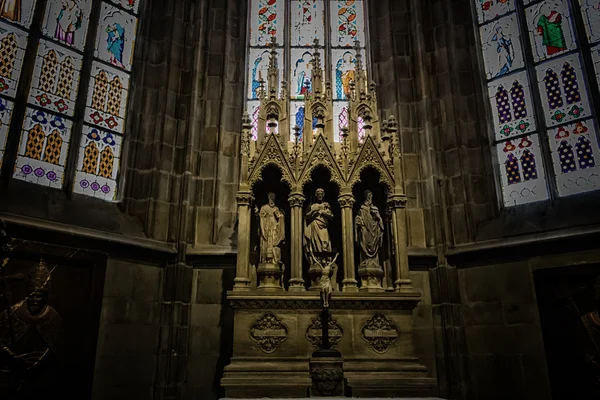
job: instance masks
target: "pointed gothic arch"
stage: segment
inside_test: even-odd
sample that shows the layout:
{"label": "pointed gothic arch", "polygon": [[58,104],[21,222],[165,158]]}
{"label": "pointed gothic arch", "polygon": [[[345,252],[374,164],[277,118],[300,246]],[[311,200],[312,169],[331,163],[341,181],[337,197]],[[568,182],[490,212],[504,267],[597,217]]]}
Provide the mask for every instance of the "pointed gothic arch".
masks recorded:
{"label": "pointed gothic arch", "polygon": [[30,158],[36,160],[41,160],[42,150],[43,152],[44,142],[45,136],[41,125],[37,124],[31,128],[28,133],[28,137],[26,145],[25,157]]}
{"label": "pointed gothic arch", "polygon": [[60,133],[58,130],[54,130],[46,139],[46,144],[44,154],[44,161],[52,164],[59,165],[63,141]]}
{"label": "pointed gothic arch", "polygon": [[123,85],[119,77],[115,76],[110,82],[110,88],[108,92],[108,98],[107,107],[106,111],[110,114],[118,117],[120,114],[121,103],[122,101]]}
{"label": "pointed gothic arch", "polygon": [[95,110],[105,111],[106,107],[106,99],[108,91],[108,78],[106,72],[102,69],[94,78],[94,82],[92,98],[92,108],[97,109]]}
{"label": "pointed gothic arch", "polygon": [[98,175],[105,178],[112,179],[114,160],[114,154],[111,148],[108,146],[102,150],[100,157],[100,163]]}
{"label": "pointed gothic arch", "polygon": [[98,160],[99,151],[97,146],[95,142],[91,142],[85,147],[84,154],[82,172],[88,173],[96,175],[97,174]]}
{"label": "pointed gothic arch", "polygon": [[58,65],[58,58],[55,50],[51,49],[50,51],[43,56],[40,78],[39,79],[39,87],[42,91],[50,93],[54,93],[56,86],[56,80]]}
{"label": "pointed gothic arch", "polygon": [[15,63],[16,59],[17,49],[17,45],[15,35],[14,33],[10,33],[0,41],[0,76],[7,78],[11,78]]}
{"label": "pointed gothic arch", "polygon": [[56,93],[59,96],[70,100],[72,91],[71,90],[73,84],[75,71],[74,65],[71,57],[67,57],[60,63],[60,69]]}

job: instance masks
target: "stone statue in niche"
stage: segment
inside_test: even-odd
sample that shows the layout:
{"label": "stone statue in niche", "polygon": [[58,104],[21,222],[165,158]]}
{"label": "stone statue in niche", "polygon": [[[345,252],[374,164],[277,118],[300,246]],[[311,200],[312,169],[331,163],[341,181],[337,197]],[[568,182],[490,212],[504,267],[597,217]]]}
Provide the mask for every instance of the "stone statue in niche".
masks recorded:
{"label": "stone statue in niche", "polygon": [[271,192],[268,195],[268,202],[259,209],[256,206],[255,211],[259,218],[260,242],[260,263],[272,263],[278,265],[282,263],[281,252],[281,246],[285,238],[285,227],[284,214],[275,203],[276,197],[275,193]]}
{"label": "stone statue in niche", "polygon": [[257,269],[258,287],[262,289],[283,289],[281,278],[284,268],[282,258],[281,247],[285,239],[285,223],[284,214],[279,207],[275,205],[276,195],[272,192],[268,192],[268,202],[259,209],[255,206],[255,212],[259,220],[259,237],[260,253],[259,264]]}
{"label": "stone statue in niche", "polygon": [[315,261],[314,257],[332,251],[332,247],[328,227],[334,216],[329,203],[324,202],[325,192],[322,188],[318,188],[315,192],[316,202],[311,205],[309,210],[305,217],[304,241],[305,253],[311,264]]}
{"label": "stone statue in niche", "polygon": [[595,299],[595,310],[584,314],[581,318],[582,321],[589,338],[587,346],[586,355],[587,362],[590,368],[594,380],[593,385],[593,389],[597,395],[600,395],[600,275],[596,280],[594,285]]}
{"label": "stone statue in niche", "polygon": [[62,319],[56,310],[47,304],[51,289],[51,274],[44,261],[40,260],[39,264],[32,271],[28,285],[26,299],[0,312],[0,380],[6,387],[9,393],[14,393],[21,398],[30,398],[34,396],[47,394],[56,389],[57,381],[57,371],[56,364],[62,355]]}
{"label": "stone statue in niche", "polygon": [[355,237],[360,247],[361,266],[379,268],[378,258],[379,252],[383,242],[384,225],[378,209],[373,203],[373,193],[367,189],[364,194],[365,201],[361,206],[355,219]]}

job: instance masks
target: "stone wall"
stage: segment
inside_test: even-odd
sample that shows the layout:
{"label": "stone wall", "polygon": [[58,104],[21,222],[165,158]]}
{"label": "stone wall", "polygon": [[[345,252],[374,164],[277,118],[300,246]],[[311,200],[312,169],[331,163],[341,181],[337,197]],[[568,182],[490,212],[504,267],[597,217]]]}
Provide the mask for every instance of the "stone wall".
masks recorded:
{"label": "stone wall", "polygon": [[470,378],[470,398],[502,399],[511,398],[536,399],[545,400],[551,397],[544,345],[540,323],[534,282],[535,272],[552,268],[593,266],[600,262],[600,251],[596,248],[567,251],[571,247],[566,241],[564,246],[554,246],[552,250],[545,246],[545,251],[535,254],[523,249],[509,249],[502,251],[506,255],[490,258],[488,263],[474,260],[459,262],[459,276],[460,294],[464,310],[464,321]]}
{"label": "stone wall", "polygon": [[471,398],[502,399],[510,398],[551,399],[550,395],[543,342],[535,298],[533,279],[527,260],[518,261],[461,269],[459,273],[461,296],[464,306],[464,318],[471,386]]}
{"label": "stone wall", "polygon": [[186,399],[215,400],[223,396],[220,385],[223,369],[228,363],[232,352],[233,338],[233,311],[226,303],[226,291],[232,289],[235,272],[234,265],[230,267],[201,268],[194,270],[190,328],[190,348],[187,369]]}
{"label": "stone wall", "polygon": [[107,264],[97,349],[92,399],[142,398],[151,398],[154,388],[157,364],[157,354],[159,339],[160,306],[159,298],[163,272],[162,266],[111,258]]}

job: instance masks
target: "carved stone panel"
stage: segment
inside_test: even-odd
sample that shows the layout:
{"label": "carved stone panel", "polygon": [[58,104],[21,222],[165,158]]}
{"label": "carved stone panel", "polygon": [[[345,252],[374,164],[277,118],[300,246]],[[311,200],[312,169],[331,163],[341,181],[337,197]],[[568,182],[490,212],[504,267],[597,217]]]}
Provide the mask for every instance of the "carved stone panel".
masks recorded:
{"label": "carved stone panel", "polygon": [[250,329],[250,336],[253,342],[257,344],[261,351],[268,354],[272,353],[288,338],[288,328],[274,313],[266,313],[253,324]]}
{"label": "carved stone panel", "polygon": [[398,340],[399,334],[397,327],[382,314],[376,314],[371,318],[370,318],[362,328],[361,332],[363,340],[365,340],[374,351],[380,354],[386,353],[394,344]]}
{"label": "carved stone panel", "polygon": [[[306,337],[309,342],[314,346],[318,348],[322,345],[322,330],[321,315],[316,315],[306,329]],[[332,348],[335,348],[338,343],[342,340],[343,334],[343,328],[333,316],[329,314],[328,324],[329,330],[329,337]]]}

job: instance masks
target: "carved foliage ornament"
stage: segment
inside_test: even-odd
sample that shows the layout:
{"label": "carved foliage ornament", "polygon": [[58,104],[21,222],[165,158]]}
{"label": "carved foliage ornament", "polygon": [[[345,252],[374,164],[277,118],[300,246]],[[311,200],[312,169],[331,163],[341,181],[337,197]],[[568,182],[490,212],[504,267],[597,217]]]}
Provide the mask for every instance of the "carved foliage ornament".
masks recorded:
{"label": "carved foliage ornament", "polygon": [[370,318],[362,328],[361,333],[363,340],[365,340],[376,353],[382,354],[387,352],[394,344],[398,340],[399,334],[398,330],[395,325],[382,314],[376,314],[371,318]]}
{"label": "carved foliage ornament", "polygon": [[287,157],[285,155],[275,135],[269,135],[263,149],[257,153],[261,155],[257,158],[259,159],[253,158],[249,167],[250,172],[249,177],[249,184],[252,185],[256,182],[262,179],[262,172],[266,166],[273,165],[280,169],[282,174],[282,180],[290,185],[292,184],[293,180]]}
{"label": "carved foliage ornament", "polygon": [[[318,315],[314,318],[312,318],[311,323],[307,326],[306,333],[306,337],[309,342],[314,346],[318,348],[322,345],[322,328],[321,317],[322,316]],[[343,329],[336,319],[334,319],[332,315],[328,313],[329,317],[328,322],[329,334],[329,338],[332,348],[335,348],[338,343],[342,340],[343,336]]]}
{"label": "carved foliage ornament", "polygon": [[250,329],[250,337],[253,342],[257,344],[261,351],[268,354],[272,353],[288,338],[288,328],[274,313],[266,313],[253,324]]}
{"label": "carved foliage ornament", "polygon": [[298,183],[302,186],[311,180],[311,174],[314,169],[319,166],[323,166],[329,170],[331,174],[331,181],[335,183],[341,188],[344,184],[344,179],[329,144],[325,141],[324,136],[318,136],[312,148],[311,149]]}
{"label": "carved foliage ornament", "polygon": [[387,186],[391,190],[394,186],[394,182],[391,173],[373,141],[373,138],[369,136],[365,140],[350,176],[349,183],[348,181],[349,186],[354,186],[360,179],[361,172],[368,167],[371,167],[378,171],[380,175],[380,182]]}
{"label": "carved foliage ornament", "polygon": [[340,205],[340,207],[345,208],[352,208],[355,202],[355,199],[350,195],[346,195],[339,197],[338,201]]}
{"label": "carved foliage ornament", "polygon": [[302,207],[305,201],[305,197],[301,194],[291,194],[288,198],[289,203],[291,207]]}

